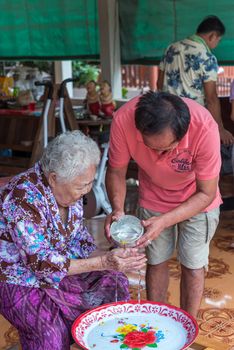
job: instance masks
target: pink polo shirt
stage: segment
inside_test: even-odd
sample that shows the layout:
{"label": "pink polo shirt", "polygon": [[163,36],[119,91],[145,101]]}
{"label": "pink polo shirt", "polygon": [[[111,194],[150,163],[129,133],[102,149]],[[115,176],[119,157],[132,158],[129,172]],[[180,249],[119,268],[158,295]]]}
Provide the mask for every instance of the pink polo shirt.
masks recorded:
{"label": "pink polo shirt", "polygon": [[[135,128],[135,107],[140,97],[136,97],[120,108],[115,114],[112,122],[110,139],[109,164],[115,168],[126,166],[132,157],[138,165],[139,171],[138,175],[139,181],[139,205],[145,208],[164,213],[176,207],[190,197],[196,190],[196,179],[201,180],[208,180],[219,176],[221,163],[220,148],[220,138],[217,124],[212,117],[208,110],[191,99],[183,98],[190,111],[191,117],[190,125],[187,133],[175,149],[160,155],[155,151],[144,145],[141,133]],[[222,203],[218,187],[216,197],[213,201],[204,211],[207,211],[217,207]]]}

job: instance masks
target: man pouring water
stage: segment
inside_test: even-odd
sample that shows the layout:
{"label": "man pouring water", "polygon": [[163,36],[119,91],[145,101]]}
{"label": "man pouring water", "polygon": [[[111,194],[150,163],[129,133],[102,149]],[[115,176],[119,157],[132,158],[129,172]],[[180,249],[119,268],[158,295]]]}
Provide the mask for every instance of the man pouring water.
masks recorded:
{"label": "man pouring water", "polygon": [[143,96],[134,98],[119,109],[115,114],[112,124],[110,140],[109,163],[106,176],[106,187],[113,211],[107,218],[105,226],[107,238],[110,238],[110,224],[124,214],[124,204],[126,193],[126,175],[129,162],[131,158],[137,163],[139,171],[138,175],[139,183],[139,201],[138,216],[142,221],[145,231],[144,235],[137,242],[139,248],[146,247],[148,261],[146,277],[147,299],[165,303],[169,279],[168,262],[177,246],[177,257],[181,265],[181,288],[180,307],[196,317],[199,308],[204,287],[204,271],[208,266],[209,244],[214,234],[219,220],[219,207],[221,199],[218,187],[219,172],[221,163],[220,154],[220,144],[218,128],[209,111],[194,101],[186,98],[181,98],[168,93],[150,91]]}

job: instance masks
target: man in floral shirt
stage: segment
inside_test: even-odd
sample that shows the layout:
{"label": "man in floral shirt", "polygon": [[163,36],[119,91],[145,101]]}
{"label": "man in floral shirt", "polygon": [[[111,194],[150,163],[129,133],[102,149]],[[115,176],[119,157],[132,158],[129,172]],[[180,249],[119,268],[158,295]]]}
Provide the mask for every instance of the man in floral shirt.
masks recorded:
{"label": "man in floral shirt", "polygon": [[225,129],[222,122],[220,104],[216,90],[216,85],[218,69],[217,59],[211,52],[218,44],[225,32],[225,27],[218,17],[214,16],[208,16],[198,26],[196,34],[185,39],[172,44],[168,47],[159,66],[159,75],[157,85],[158,90],[166,91],[181,97],[187,97],[193,99],[208,109],[219,126],[220,137],[223,144],[228,145],[234,143],[234,138],[230,132]]}

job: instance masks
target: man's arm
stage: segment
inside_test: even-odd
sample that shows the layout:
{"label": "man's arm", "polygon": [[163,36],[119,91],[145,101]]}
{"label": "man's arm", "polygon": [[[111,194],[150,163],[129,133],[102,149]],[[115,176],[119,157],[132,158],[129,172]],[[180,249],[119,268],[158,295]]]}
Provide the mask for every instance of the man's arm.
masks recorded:
{"label": "man's arm", "polygon": [[112,208],[112,209],[115,213],[117,211],[124,212],[124,205],[126,193],[126,175],[128,166],[126,166],[119,168],[114,168],[109,165],[107,169],[106,176],[106,186],[108,197],[110,201]]}
{"label": "man's arm", "polygon": [[234,138],[232,134],[227,130],[224,128],[223,123],[221,117],[221,110],[219,98],[218,99],[216,88],[216,82],[214,81],[211,81],[203,83],[205,96],[206,106],[217,123],[219,128],[220,138],[223,144],[229,145],[234,143]]}
{"label": "man's arm", "polygon": [[163,87],[164,75],[164,71],[163,71],[159,69],[158,70],[158,74],[157,85],[156,83],[157,89],[158,91],[162,91]]}
{"label": "man's arm", "polygon": [[143,222],[145,229],[145,233],[139,241],[139,245],[143,246],[147,245],[147,241],[151,241],[159,236],[162,230],[175,224],[183,221],[201,212],[212,203],[216,195],[219,177],[209,180],[196,180],[196,186],[197,190],[193,195],[184,202],[174,209],[158,217],[153,217],[147,220],[144,220]]}
{"label": "man's arm", "polygon": [[234,123],[234,81],[232,81],[230,88],[230,97],[231,109],[231,113],[230,118]]}
{"label": "man's arm", "polygon": [[105,180],[107,193],[112,207],[112,212],[107,218],[105,222],[105,231],[108,241],[110,237],[110,233],[109,231],[111,222],[117,219],[124,214],[124,205],[126,194],[126,175],[128,166],[127,165],[123,167],[119,168],[114,168],[108,165],[106,174],[106,178]]}
{"label": "man's arm", "polygon": [[230,117],[233,122],[234,122],[234,100],[232,100],[231,103],[231,113]]}

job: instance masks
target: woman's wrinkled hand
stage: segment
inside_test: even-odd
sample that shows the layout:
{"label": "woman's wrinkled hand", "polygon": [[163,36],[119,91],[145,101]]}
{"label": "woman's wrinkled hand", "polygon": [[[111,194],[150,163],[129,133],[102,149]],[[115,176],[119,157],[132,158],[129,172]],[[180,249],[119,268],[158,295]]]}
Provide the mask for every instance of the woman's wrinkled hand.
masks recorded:
{"label": "woman's wrinkled hand", "polygon": [[110,234],[110,226],[114,220],[115,221],[121,219],[119,218],[126,214],[124,212],[119,210],[120,211],[115,210],[117,211],[114,211],[110,214],[106,216],[105,222],[104,226],[105,236],[106,237],[108,241],[112,243],[112,240]]}
{"label": "woman's wrinkled hand", "polygon": [[144,267],[145,267],[147,259],[144,253],[139,253],[138,249],[136,248],[116,248],[106,254],[106,255],[102,256],[103,267],[106,269],[111,270],[115,270],[123,272],[126,272],[134,270],[138,270]]}

